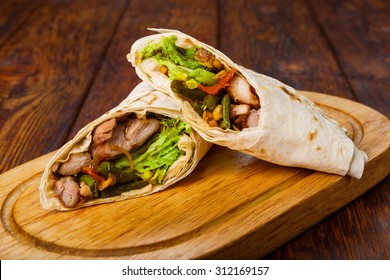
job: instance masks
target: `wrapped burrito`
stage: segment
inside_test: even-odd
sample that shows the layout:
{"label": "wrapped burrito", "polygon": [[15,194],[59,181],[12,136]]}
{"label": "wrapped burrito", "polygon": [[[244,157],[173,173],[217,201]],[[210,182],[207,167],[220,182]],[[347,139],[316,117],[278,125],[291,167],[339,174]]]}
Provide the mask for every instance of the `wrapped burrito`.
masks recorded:
{"label": "wrapped burrito", "polygon": [[138,39],[132,46],[127,58],[135,68],[138,76],[156,88],[173,96],[182,103],[184,119],[207,141],[234,149],[254,156],[260,159],[281,165],[300,167],[341,175],[348,175],[358,178],[362,176],[367,156],[357,148],[341,126],[322,112],[314,103],[292,88],[274,79],[247,69],[233,62],[225,55],[212,47],[178,31],[162,29],[150,29],[159,33]]}
{"label": "wrapped burrito", "polygon": [[211,145],[202,139],[182,118],[180,111],[180,105],[169,96],[153,89],[144,83],[140,83],[122,103],[102,116],[81,129],[75,137],[61,148],[57,152],[48,164],[44,172],[39,189],[42,208],[46,209],[69,210],[92,205],[122,200],[154,193],[164,189],[190,174]]}

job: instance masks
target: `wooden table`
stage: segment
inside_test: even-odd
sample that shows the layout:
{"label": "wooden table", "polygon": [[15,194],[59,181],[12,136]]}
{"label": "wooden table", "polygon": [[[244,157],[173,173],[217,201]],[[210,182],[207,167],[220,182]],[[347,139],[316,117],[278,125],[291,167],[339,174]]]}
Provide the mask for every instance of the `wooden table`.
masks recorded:
{"label": "wooden table", "polygon": [[[105,1],[101,0],[61,1],[2,0],[0,6],[0,173],[57,149],[74,135],[83,126],[119,103],[139,81],[126,56],[132,43],[140,37],[151,34],[146,27],[160,27],[178,29],[218,48],[236,62],[256,71],[276,78],[298,89],[320,92],[352,99],[369,106],[390,117],[390,2],[386,0],[317,1],[313,0],[280,1],[213,1],[209,0],[185,1],[155,1],[148,5],[142,0],[125,0]],[[390,199],[390,178],[388,176],[371,190],[268,255],[263,259],[390,259],[389,211]]]}

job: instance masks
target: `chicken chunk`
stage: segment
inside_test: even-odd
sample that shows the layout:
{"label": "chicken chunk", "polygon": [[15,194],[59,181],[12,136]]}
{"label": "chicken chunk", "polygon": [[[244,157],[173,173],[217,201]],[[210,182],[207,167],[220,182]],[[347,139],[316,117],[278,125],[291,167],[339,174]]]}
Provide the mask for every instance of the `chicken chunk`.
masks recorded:
{"label": "chicken chunk", "polygon": [[116,124],[116,120],[117,119],[113,118],[101,124],[97,127],[96,128],[93,133],[93,141],[95,144],[99,144],[111,138],[113,130]]}
{"label": "chicken chunk", "polygon": [[241,104],[246,104],[250,106],[255,109],[258,109],[260,106],[260,102],[258,96],[254,94],[250,85],[244,77],[238,76],[234,76],[229,82],[229,84],[226,89],[231,97],[236,103]]}
{"label": "chicken chunk", "polygon": [[85,153],[81,152],[79,153],[71,154],[67,161],[60,165],[57,171],[59,174],[67,176],[68,175],[73,175],[79,173],[82,169],[83,167],[88,166],[90,165],[92,161],[89,153]]}
{"label": "chicken chunk", "polygon": [[151,136],[159,129],[160,123],[157,119],[152,118],[142,119],[133,118],[128,120],[127,123],[121,123],[116,126],[110,139],[102,144],[96,146],[93,150],[93,156],[96,161],[99,161],[104,159],[111,158],[122,153],[120,151],[112,147],[116,146],[125,150],[130,151],[134,148],[141,145]]}
{"label": "chicken chunk", "polygon": [[231,118],[234,119],[242,115],[248,115],[250,112],[251,108],[250,106],[245,104],[240,104],[242,105],[233,105],[231,111]]}
{"label": "chicken chunk", "polygon": [[260,110],[256,111],[257,110],[251,110],[248,116],[247,115],[246,126],[249,127],[254,127],[258,126],[260,115]]}
{"label": "chicken chunk", "polygon": [[80,189],[77,183],[72,177],[68,176],[67,177],[63,177],[55,182],[53,189],[54,192],[60,199],[66,207],[73,207],[79,202],[80,198]]}
{"label": "chicken chunk", "polygon": [[254,127],[258,125],[259,117],[259,110],[255,110],[250,107],[249,105],[245,104],[242,104],[238,105],[232,105],[231,107],[230,118],[234,120],[237,127],[241,129],[250,127]]}
{"label": "chicken chunk", "polygon": [[131,140],[133,146],[139,146],[143,144],[146,140],[158,130],[160,126],[160,122],[156,119],[154,118],[140,119],[136,118],[138,119],[129,119],[129,120],[126,125],[126,132],[125,136],[127,140]]}

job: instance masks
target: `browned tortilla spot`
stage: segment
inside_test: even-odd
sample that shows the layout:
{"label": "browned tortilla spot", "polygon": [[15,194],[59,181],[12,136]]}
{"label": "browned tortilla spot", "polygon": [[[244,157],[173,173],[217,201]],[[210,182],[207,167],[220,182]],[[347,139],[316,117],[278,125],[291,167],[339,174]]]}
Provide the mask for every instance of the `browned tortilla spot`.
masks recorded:
{"label": "browned tortilla spot", "polygon": [[310,133],[309,131],[308,137],[310,141],[312,141],[316,138],[317,134],[317,130],[315,129],[313,129]]}
{"label": "browned tortilla spot", "polygon": [[291,92],[286,88],[284,86],[280,86],[281,89],[293,100],[301,101],[301,99],[295,94]]}
{"label": "browned tortilla spot", "polygon": [[317,145],[315,149],[318,151],[322,150],[322,147],[319,145]]}
{"label": "browned tortilla spot", "polygon": [[154,102],[155,101],[159,98],[155,95],[154,95],[152,99],[149,101],[149,105],[153,104]]}

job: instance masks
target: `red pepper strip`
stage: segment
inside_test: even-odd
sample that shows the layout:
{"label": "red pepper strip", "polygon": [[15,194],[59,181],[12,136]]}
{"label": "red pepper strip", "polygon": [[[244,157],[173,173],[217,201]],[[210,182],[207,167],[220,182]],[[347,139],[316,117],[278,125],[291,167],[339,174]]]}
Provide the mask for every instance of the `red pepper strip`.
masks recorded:
{"label": "red pepper strip", "polygon": [[102,182],[106,180],[106,179],[97,174],[92,168],[88,167],[83,167],[82,170],[82,172],[87,174],[91,176],[96,180],[100,182]]}
{"label": "red pepper strip", "polygon": [[230,69],[228,73],[219,80],[218,83],[212,86],[204,86],[200,84],[198,84],[198,88],[203,91],[211,95],[216,95],[219,91],[221,89],[227,86],[229,81],[233,76],[235,72],[235,70],[234,69]]}

